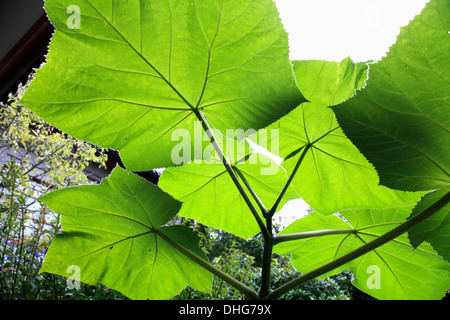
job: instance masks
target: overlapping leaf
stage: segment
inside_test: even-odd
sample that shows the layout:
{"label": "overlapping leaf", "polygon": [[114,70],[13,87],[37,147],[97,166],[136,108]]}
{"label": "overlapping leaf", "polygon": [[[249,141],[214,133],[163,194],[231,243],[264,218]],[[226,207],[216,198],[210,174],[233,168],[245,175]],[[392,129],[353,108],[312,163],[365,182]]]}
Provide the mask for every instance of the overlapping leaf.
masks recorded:
{"label": "overlapping leaf", "polygon": [[333,107],[339,122],[347,135],[376,168],[380,175],[381,183],[389,187],[404,190],[431,190],[449,186],[450,182],[450,84],[450,2],[446,0],[432,0],[415,20],[402,29],[397,41],[391,48],[387,56],[370,68],[370,76],[365,89],[360,91],[357,95],[343,104]]}
{"label": "overlapping leaf", "polygon": [[[394,240],[322,276],[326,277],[344,270],[351,270],[355,276],[354,285],[361,290],[379,299],[441,299],[445,294],[450,284],[450,265],[437,254],[428,243],[423,243],[417,248],[412,247],[406,235],[402,235]],[[308,217],[299,220],[284,230],[281,234],[300,233],[315,230],[330,229],[349,230],[348,234],[344,233],[280,243],[275,248],[275,252],[282,254],[290,254],[292,263],[300,272],[305,273],[332,261],[373,240],[405,221],[412,207],[379,210],[369,209],[343,212],[347,223],[335,215],[323,216],[315,212]]]}
{"label": "overlapping leaf", "polygon": [[[353,64],[348,58],[341,62],[311,61],[294,62],[294,69],[300,88],[307,99],[311,101],[303,104],[269,128],[279,130],[279,148],[280,156],[286,160],[283,164],[288,173],[292,172],[297,164],[305,147],[310,146],[292,183],[299,195],[315,210],[323,214],[332,214],[344,209],[355,208],[384,208],[413,205],[420,200],[421,194],[410,193],[393,190],[379,185],[379,179],[375,169],[345,135],[336,120],[334,113],[328,106],[334,104],[339,103],[354,94],[355,90],[363,86],[367,76],[367,66],[363,64]],[[272,145],[278,141],[271,141]]]}
{"label": "overlapping leaf", "polygon": [[169,299],[188,285],[199,290],[209,292],[211,284],[211,274],[184,256],[165,241],[160,235],[164,235],[200,257],[207,259],[198,247],[198,239],[194,233],[183,227],[174,226],[170,227],[165,226],[177,213],[181,204],[155,186],[140,178],[117,167],[110,177],[97,186],[84,186],[60,190],[43,196],[41,200],[56,212],[61,213],[63,232],[55,237],[50,248],[41,271],[62,275],[67,277],[71,276],[71,266],[77,266],[80,271],[81,281],[90,284],[102,283],[123,293],[133,299]]}
{"label": "overlapping leaf", "polygon": [[332,106],[341,103],[354,95],[356,90],[365,87],[368,74],[368,68],[367,63],[362,62],[354,63],[349,57],[339,62],[333,62],[321,60],[316,60],[294,61],[294,67],[298,84],[301,89],[302,94],[311,102],[320,103],[326,106]]}
{"label": "overlapping leaf", "polygon": [[[429,242],[438,253],[448,261],[450,262],[450,204],[448,204],[431,217],[414,228],[409,231],[409,237],[412,245],[415,247],[419,246],[424,241]],[[414,216],[435,203],[448,192],[450,191],[450,188],[445,188],[431,193],[427,194],[413,211],[410,217]]]}
{"label": "overlapping leaf", "polygon": [[[216,129],[227,135],[227,129],[242,129],[239,138],[243,138],[248,129],[257,130],[273,122],[297,106],[303,100],[292,75],[287,34],[282,25],[273,0],[219,0],[215,1],[189,0],[108,1],[98,0],[47,0],[45,8],[51,21],[56,27],[45,66],[37,72],[37,76],[24,97],[23,103],[53,125],[77,138],[120,151],[127,169],[134,171],[173,166],[171,151],[177,143],[172,136],[178,130],[189,132],[194,137],[194,122],[197,118],[193,111],[201,110]],[[69,29],[66,23],[71,16],[66,10],[75,6],[80,10],[80,29]]]}
{"label": "overlapping leaf", "polygon": [[[247,239],[261,231],[252,213],[221,162],[213,162],[209,164],[187,164],[181,167],[166,169],[161,177],[159,184],[162,189],[183,203],[179,215],[193,219],[209,226],[224,230],[240,237]],[[264,205],[268,208],[273,205],[288,178],[285,172],[271,160],[260,155],[259,160],[254,153],[246,162],[234,164],[233,169],[243,175]],[[299,198],[291,187],[283,200],[280,207],[289,200]],[[259,209],[258,204],[253,201],[255,207]],[[272,171],[268,168],[276,168]],[[258,162],[254,164],[253,159]]]}

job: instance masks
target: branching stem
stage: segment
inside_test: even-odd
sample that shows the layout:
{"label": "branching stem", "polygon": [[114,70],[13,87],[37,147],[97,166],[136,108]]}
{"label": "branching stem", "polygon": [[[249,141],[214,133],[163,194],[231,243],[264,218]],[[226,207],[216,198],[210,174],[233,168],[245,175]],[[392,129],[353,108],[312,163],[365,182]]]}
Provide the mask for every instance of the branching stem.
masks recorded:
{"label": "branching stem", "polygon": [[[274,245],[282,242],[335,234],[346,234],[355,233],[354,229],[340,229],[320,230],[295,234],[273,236],[272,231],[272,218],[281,202],[299,169],[307,153],[313,145],[311,142],[298,151],[302,153],[286,183],[271,209],[267,210],[241,172],[229,163],[217,142],[206,120],[198,109],[193,109],[196,115],[211,142],[230,176],[255,218],[261,230],[264,240],[264,248],[260,295],[241,282],[226,274],[203,259],[168,238],[160,235],[169,243],[182,253],[240,291],[249,299],[278,299],[289,291],[313,279],[345,264],[381,246],[403,234],[427,219],[437,212],[450,202],[450,192],[443,197],[433,205],[385,234],[333,261],[303,275],[270,292],[271,264]],[[266,221],[265,224],[240,181],[238,174],[258,205]]]}
{"label": "branching stem", "polygon": [[[266,215],[268,211],[265,206],[262,202],[259,197],[253,189],[248,181],[242,172],[237,168],[233,167],[244,184],[247,188],[254,199],[258,205],[264,217]],[[269,231],[271,230],[270,228]]]}
{"label": "branching stem", "polygon": [[260,228],[264,238],[267,239],[271,236],[267,228],[257,210],[250,198],[247,194],[236,173],[233,168],[228,162],[222,150],[216,140],[213,134],[211,129],[208,124],[199,110],[195,109],[194,108],[194,112],[200,122],[215,150],[222,161],[226,169],[230,176],[240,193],[252,213]]}

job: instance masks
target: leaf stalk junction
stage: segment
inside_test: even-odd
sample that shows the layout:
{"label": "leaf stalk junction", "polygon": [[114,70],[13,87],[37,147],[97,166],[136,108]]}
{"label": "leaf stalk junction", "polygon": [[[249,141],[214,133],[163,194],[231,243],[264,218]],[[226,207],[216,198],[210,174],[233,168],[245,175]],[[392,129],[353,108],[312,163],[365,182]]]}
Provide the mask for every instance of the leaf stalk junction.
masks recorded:
{"label": "leaf stalk junction", "polygon": [[[429,218],[450,202],[450,192],[435,203],[415,216],[372,241],[316,269],[304,274],[272,291],[270,289],[271,266],[273,247],[283,242],[330,235],[355,233],[356,229],[336,229],[320,230],[294,234],[278,235],[273,235],[272,219],[287,190],[298,171],[307,153],[320,138],[297,151],[302,153],[293,171],[271,209],[267,210],[254,190],[241,172],[229,163],[215,138],[207,121],[198,109],[193,109],[194,112],[223,163],[227,171],[253,215],[260,228],[264,241],[263,264],[261,278],[261,287],[259,293],[215,267],[211,264],[163,235],[159,235],[180,252],[241,292],[250,300],[273,300],[281,298],[284,294],[317,277],[333,270],[393,240]],[[247,193],[245,189],[246,187],[261,211],[261,216]],[[262,217],[266,220],[265,224]]]}

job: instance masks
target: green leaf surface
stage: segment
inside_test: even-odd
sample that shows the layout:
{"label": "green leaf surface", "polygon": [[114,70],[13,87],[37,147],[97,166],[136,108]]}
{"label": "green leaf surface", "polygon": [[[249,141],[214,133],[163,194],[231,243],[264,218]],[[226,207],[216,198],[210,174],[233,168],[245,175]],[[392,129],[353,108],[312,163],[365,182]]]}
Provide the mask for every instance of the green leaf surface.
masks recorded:
{"label": "green leaf surface", "polygon": [[335,62],[320,60],[314,60],[294,61],[294,70],[297,77],[297,81],[302,93],[307,100],[311,102],[320,103],[327,106],[332,106],[343,102],[353,96],[356,90],[364,87],[368,76],[368,70],[367,63],[362,62],[354,63],[349,57],[339,62]]}
{"label": "green leaf surface", "polygon": [[[414,248],[410,245],[407,235],[405,234],[392,241],[332,271],[322,276],[321,279],[348,269],[355,275],[354,285],[359,289],[377,298],[390,300],[399,299],[423,299],[427,300],[440,299],[444,296],[450,284],[450,265],[439,256],[428,243],[421,244],[418,248]],[[306,273],[334,260],[352,251],[382,235],[405,221],[413,207],[382,210],[375,210],[371,209],[343,212],[346,222],[336,215],[325,216],[315,213],[297,221],[284,230],[281,234],[299,233],[325,229],[350,229],[348,234],[337,234],[279,243],[275,248],[275,252],[281,254],[290,254],[293,266],[301,272]]]}
{"label": "green leaf surface", "polygon": [[[46,0],[45,8],[51,21],[57,27],[50,46],[46,65],[40,69],[22,102],[40,116],[63,131],[77,138],[119,151],[128,170],[137,171],[174,166],[170,153],[177,144],[172,136],[185,131],[189,132],[194,146],[194,122],[198,120],[194,111],[202,111],[215,128],[228,135],[227,129],[241,129],[238,139],[244,138],[249,129],[258,130],[277,120],[304,101],[295,82],[289,57],[288,37],[281,23],[278,12],[272,0],[219,0],[215,1],[181,0],[162,1],[158,0],[139,1],[135,0],[106,2],[102,0]],[[80,29],[69,29],[66,22],[71,16],[67,12],[68,6],[78,6],[80,10]]]}
{"label": "green leaf surface", "polygon": [[420,200],[422,194],[397,191],[379,185],[379,179],[375,169],[345,135],[339,125],[333,112],[328,106],[335,103],[339,103],[353,95],[355,91],[363,86],[367,77],[367,65],[363,63],[354,64],[349,58],[340,62],[310,61],[294,62],[295,75],[299,82],[299,86],[303,93],[311,102],[304,103],[279,121],[268,128],[272,130],[279,129],[279,141],[270,141],[270,144],[279,143],[279,156],[286,160],[283,165],[289,174],[294,170],[303,151],[308,145],[310,146],[292,183],[299,195],[315,210],[323,214],[332,214],[344,209],[355,208],[384,208],[413,205]]}
{"label": "green leaf surface", "polygon": [[380,175],[381,184],[397,189],[414,191],[421,190],[425,191],[450,186],[450,106],[449,102],[450,92],[450,2],[446,0],[431,0],[421,14],[406,27],[402,28],[397,41],[383,59],[370,67],[370,75],[366,88],[362,90],[353,98],[340,105],[333,107],[338,119],[346,134],[376,168]]}
{"label": "green leaf surface", "polygon": [[155,186],[133,174],[117,167],[109,178],[103,180],[101,184],[96,186],[84,186],[64,189],[45,195],[41,198],[42,202],[61,215],[63,232],[55,237],[47,254],[41,272],[48,272],[70,277],[69,267],[76,266],[80,269],[81,281],[90,284],[102,283],[123,293],[131,299],[170,299],[188,285],[201,291],[209,292],[211,285],[211,274],[173,248],[159,234],[164,235],[200,257],[207,259],[198,246],[198,238],[194,233],[183,227],[166,225],[180,209],[181,204]]}
{"label": "green leaf surface", "polygon": [[[438,253],[445,259],[450,262],[450,203],[428,219],[409,231],[409,237],[412,245],[415,247],[419,246],[424,241],[429,242]],[[434,204],[438,200],[450,191],[450,188],[445,188],[440,190],[427,194],[412,212],[410,217],[412,217]]]}
{"label": "green leaf surface", "polygon": [[[222,164],[217,162],[212,162],[208,164],[187,164],[177,168],[169,168],[165,170],[160,179],[159,186],[166,192],[183,203],[179,215],[190,218],[209,226],[226,231],[240,237],[247,239],[260,232],[259,226],[246,203]],[[259,155],[259,159],[264,162],[254,163],[256,155],[255,153],[245,162],[233,165],[234,170],[241,173],[248,182],[266,208],[270,208],[277,198],[288,178],[285,172],[276,164],[262,155]],[[297,193],[290,187],[281,205],[298,197]],[[255,207],[258,207],[257,203],[252,199]],[[276,168],[270,171],[269,168]]]}
{"label": "green leaf surface", "polygon": [[[299,195],[315,210],[323,214],[332,214],[344,209],[355,208],[388,208],[415,204],[420,200],[421,194],[394,190],[379,185],[379,180],[376,170],[364,157],[345,135],[340,128],[331,109],[323,107],[321,105],[306,103],[281,120],[280,127],[280,140],[285,139],[279,150],[283,150],[284,146],[288,146],[286,156],[292,147],[303,148],[309,143],[313,145],[309,150],[300,167],[292,183]],[[288,173],[292,172],[299,158],[299,154],[285,161],[283,165]],[[295,138],[291,138],[295,134]]]}

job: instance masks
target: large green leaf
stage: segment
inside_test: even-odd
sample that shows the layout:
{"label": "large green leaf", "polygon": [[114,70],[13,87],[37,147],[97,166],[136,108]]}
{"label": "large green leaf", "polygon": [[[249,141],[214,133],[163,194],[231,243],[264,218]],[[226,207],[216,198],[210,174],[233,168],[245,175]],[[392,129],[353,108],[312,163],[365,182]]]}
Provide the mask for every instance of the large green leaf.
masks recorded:
{"label": "large green leaf", "polygon": [[[322,278],[347,270],[352,271],[355,276],[354,285],[361,290],[379,299],[442,299],[450,285],[450,265],[445,261],[426,243],[421,244],[418,248],[411,247],[407,235],[402,235],[394,240],[326,274]],[[405,221],[413,207],[379,210],[370,209],[344,212],[344,216],[348,223],[335,215],[325,216],[315,213],[297,221],[283,231],[282,234],[300,233],[319,230],[348,230],[350,232],[279,243],[275,248],[275,252],[282,254],[290,254],[293,266],[303,273],[308,272],[334,260],[356,249],[397,226]]]}
{"label": "large green leaf", "polygon": [[[424,241],[429,242],[438,253],[448,261],[450,262],[450,203],[449,203],[431,217],[414,228],[409,231],[409,235],[411,243],[415,248]],[[412,212],[411,217],[414,216],[435,203],[448,192],[450,191],[450,188],[445,188],[431,193],[427,194]]]}
{"label": "large green leaf", "polygon": [[198,247],[198,239],[194,233],[183,227],[166,225],[177,213],[181,204],[155,186],[133,174],[117,167],[110,177],[97,186],[84,186],[64,189],[43,196],[41,200],[56,212],[62,214],[62,224],[63,232],[55,237],[46,256],[41,272],[48,272],[68,277],[71,266],[77,266],[80,271],[81,281],[90,284],[102,283],[123,293],[133,299],[169,299],[188,285],[199,290],[209,292],[211,284],[211,274],[173,248],[161,235],[169,238],[200,257],[207,259]]}
{"label": "large green leaf", "polygon": [[449,102],[450,92],[450,0],[432,0],[415,20],[402,29],[397,41],[385,58],[370,67],[370,76],[365,89],[360,91],[357,95],[343,104],[333,107],[339,122],[347,135],[377,169],[382,184],[394,188],[404,190],[430,190],[450,186],[450,106]]}
{"label": "large green leaf", "polygon": [[[56,27],[45,66],[37,72],[36,78],[25,95],[23,103],[48,122],[73,136],[102,146],[119,150],[128,170],[135,171],[174,166],[170,153],[176,144],[177,130],[186,131],[194,138],[195,111],[201,110],[215,128],[228,135],[227,129],[239,129],[237,139],[245,137],[250,129],[257,130],[268,125],[299,105],[304,100],[296,85],[289,57],[288,37],[281,23],[278,12],[272,0],[218,0],[214,1],[182,0],[113,1],[93,0],[46,0],[45,8],[51,21]],[[80,10],[80,29],[69,29],[66,24],[69,17],[68,6],[78,6]],[[202,142],[190,140],[191,146]]]}
{"label": "large green leaf", "polygon": [[293,172],[305,148],[309,146],[292,183],[299,195],[315,210],[323,214],[332,214],[344,209],[355,208],[386,208],[400,206],[413,205],[420,200],[421,194],[396,191],[379,185],[379,179],[375,169],[345,135],[336,120],[334,113],[328,106],[340,102],[350,97],[362,86],[367,78],[367,65],[362,63],[354,64],[349,58],[340,62],[310,61],[294,62],[294,69],[300,88],[307,99],[311,101],[303,104],[276,123],[268,127],[272,130],[279,129],[279,141],[270,141],[271,144],[279,142],[279,154],[285,161],[283,165],[289,173]]}
{"label": "large green leaf", "polygon": [[[247,239],[261,231],[252,213],[221,162],[212,162],[208,164],[187,164],[177,168],[169,168],[165,170],[160,179],[159,185],[166,192],[183,203],[179,215],[193,219],[209,226],[224,230],[240,237]],[[285,172],[272,161],[262,160],[265,156],[259,155],[262,162],[252,163],[257,154],[254,154],[244,162],[233,165],[234,170],[245,178],[266,208],[270,209],[277,198],[288,178]],[[297,193],[290,187],[279,208],[288,201],[299,197]],[[253,204],[259,211],[258,204],[253,200]],[[265,171],[272,171],[268,175]],[[267,170],[274,167],[276,170]],[[241,177],[241,183],[244,184]]]}

